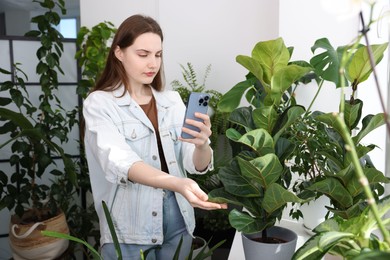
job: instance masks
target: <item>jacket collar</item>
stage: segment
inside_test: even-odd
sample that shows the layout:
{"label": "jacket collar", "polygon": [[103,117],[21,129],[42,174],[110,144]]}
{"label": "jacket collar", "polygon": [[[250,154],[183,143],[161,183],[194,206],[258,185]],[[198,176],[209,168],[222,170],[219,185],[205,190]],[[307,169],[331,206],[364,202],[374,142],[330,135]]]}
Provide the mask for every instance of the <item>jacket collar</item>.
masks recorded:
{"label": "jacket collar", "polygon": [[[123,93],[125,88],[123,84],[121,84],[121,86],[112,93],[115,99],[115,102],[120,106],[128,106],[135,103],[131,97],[128,91],[125,92],[125,95],[122,96]],[[157,91],[153,88],[151,88],[154,97],[158,106],[161,106],[165,108],[168,108],[173,105],[176,101],[172,99],[171,95],[167,95],[164,91],[160,92]]]}

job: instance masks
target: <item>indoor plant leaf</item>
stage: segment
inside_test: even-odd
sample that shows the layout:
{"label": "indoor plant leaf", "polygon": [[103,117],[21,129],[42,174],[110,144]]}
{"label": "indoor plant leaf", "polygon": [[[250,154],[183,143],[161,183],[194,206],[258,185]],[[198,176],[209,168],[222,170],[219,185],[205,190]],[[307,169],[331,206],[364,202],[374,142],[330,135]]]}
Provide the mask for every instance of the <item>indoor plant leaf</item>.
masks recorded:
{"label": "indoor plant leaf", "polygon": [[253,88],[256,78],[250,78],[246,80],[238,83],[232,88],[224,94],[218,104],[218,109],[222,112],[232,112],[235,108],[239,106],[241,100],[243,95],[248,89]]}
{"label": "indoor plant leaf", "polygon": [[237,231],[242,232],[247,234],[254,233],[260,231],[264,229],[272,223],[265,223],[262,221],[258,221],[253,217],[246,212],[241,212],[235,209],[233,209],[229,214],[229,220],[231,224]]}
{"label": "indoor plant leaf", "polygon": [[310,63],[315,69],[315,73],[325,80],[331,81],[336,84],[336,87],[341,87],[339,71],[340,65],[340,61],[343,53],[346,47],[340,47],[335,50],[332,46],[327,38],[322,38],[317,40],[316,40],[315,44],[310,48],[314,54],[317,49],[324,49],[325,51],[311,58]]}
{"label": "indoor plant leaf", "polygon": [[[262,78],[258,78],[262,84],[270,85],[273,75],[282,68],[284,68],[288,63],[290,59],[290,53],[286,46],[285,46],[283,38],[280,37],[275,39],[267,41],[263,41],[256,44],[252,51],[252,57],[260,62],[260,67],[262,68],[263,72]],[[247,69],[253,73],[251,69],[245,66]],[[243,65],[240,61],[239,63]]]}
{"label": "indoor plant leaf", "polygon": [[362,139],[364,137],[369,133],[375,129],[385,124],[385,115],[382,113],[378,113],[380,114],[372,115],[368,115],[362,119],[362,128],[357,135],[352,138],[355,144],[359,143]]}
{"label": "indoor plant leaf", "polygon": [[303,67],[296,65],[292,64],[292,65],[287,66],[277,69],[279,70],[274,71],[274,75],[271,79],[271,84],[270,86],[271,90],[267,98],[271,100],[271,104],[265,103],[268,105],[274,104],[274,105],[278,106],[281,100],[282,96],[288,88],[290,88],[293,83],[297,81],[313,69],[307,67]]}
{"label": "indoor plant leaf", "polygon": [[327,178],[325,179],[315,183],[309,187],[307,188],[310,190],[318,192],[325,194],[338,203],[344,207],[348,207],[352,205],[353,201],[351,196],[348,192],[340,182],[340,181],[335,178]]}
{"label": "indoor plant leaf", "polygon": [[241,172],[248,180],[252,182],[252,180],[259,182],[263,188],[267,189],[275,182],[279,179],[282,172],[283,168],[278,159],[276,155],[272,153],[265,155],[261,157],[257,157],[249,162],[245,160],[241,159],[238,160]]}
{"label": "indoor plant leaf", "polygon": [[[373,70],[371,66],[368,54],[368,46],[361,46],[354,54],[346,68],[346,73],[347,79],[355,85],[355,86],[364,81],[368,79]],[[388,43],[382,43],[384,44],[371,45],[372,54],[373,54],[374,63],[377,64],[380,62],[383,57],[383,52],[387,49]]]}
{"label": "indoor plant leaf", "polygon": [[276,183],[272,183],[266,190],[262,204],[265,210],[270,214],[271,214],[275,211],[281,207],[285,206],[288,202],[301,203],[304,201],[298,197],[293,193],[287,190],[280,185]]}
{"label": "indoor plant leaf", "polygon": [[267,131],[263,129],[254,129],[256,130],[252,130],[245,134],[241,136],[238,142],[248,146],[258,153],[259,156],[274,152],[274,146],[273,139]]}
{"label": "indoor plant leaf", "polygon": [[276,110],[275,110],[274,106],[262,106],[264,107],[260,107],[253,110],[253,120],[256,127],[265,129],[267,132],[271,133],[276,123],[278,115]]}

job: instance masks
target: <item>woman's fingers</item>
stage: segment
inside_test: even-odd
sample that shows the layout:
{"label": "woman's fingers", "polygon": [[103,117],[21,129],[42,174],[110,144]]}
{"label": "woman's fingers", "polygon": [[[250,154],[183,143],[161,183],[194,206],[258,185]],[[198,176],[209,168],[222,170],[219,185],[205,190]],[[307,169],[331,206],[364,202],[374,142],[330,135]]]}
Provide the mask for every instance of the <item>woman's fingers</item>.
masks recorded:
{"label": "woman's fingers", "polygon": [[207,210],[221,209],[225,209],[227,208],[227,204],[226,203],[218,204],[220,203],[209,202],[208,199],[208,195],[203,191],[200,188],[196,182],[192,180],[187,178],[185,181],[187,185],[183,185],[184,189],[182,193],[182,194],[189,202],[193,207],[196,207],[201,208]]}

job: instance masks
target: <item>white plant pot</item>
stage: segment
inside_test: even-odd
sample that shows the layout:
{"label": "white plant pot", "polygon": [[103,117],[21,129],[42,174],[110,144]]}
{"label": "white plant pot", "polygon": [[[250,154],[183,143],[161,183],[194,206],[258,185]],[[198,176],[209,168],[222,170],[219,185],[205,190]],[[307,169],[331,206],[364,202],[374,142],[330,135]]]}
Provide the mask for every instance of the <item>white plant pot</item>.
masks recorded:
{"label": "white plant pot", "polygon": [[306,231],[311,235],[313,234],[312,230],[318,225],[323,222],[328,211],[325,206],[329,206],[330,205],[330,201],[328,197],[324,196],[320,196],[318,199],[311,201],[308,203],[302,204],[300,207],[300,211],[302,212],[303,216],[303,225]]}
{"label": "white plant pot", "polygon": [[274,244],[258,242],[252,239],[261,238],[262,236],[261,232],[253,234],[242,234],[242,240],[244,251],[245,256],[245,260],[256,260],[260,259],[275,260],[291,260],[296,248],[296,245],[298,237],[296,233],[286,228],[281,227],[277,226],[274,226],[267,229],[267,233],[268,237],[272,237],[280,239],[287,241],[284,243]]}

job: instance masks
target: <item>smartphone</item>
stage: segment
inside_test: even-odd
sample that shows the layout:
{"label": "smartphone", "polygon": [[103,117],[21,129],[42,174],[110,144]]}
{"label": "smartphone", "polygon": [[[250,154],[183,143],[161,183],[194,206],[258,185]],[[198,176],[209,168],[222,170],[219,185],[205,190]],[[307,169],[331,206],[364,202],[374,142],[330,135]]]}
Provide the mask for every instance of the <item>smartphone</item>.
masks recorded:
{"label": "smartphone", "polygon": [[[210,95],[206,93],[192,92],[191,93],[188,100],[185,117],[183,125],[185,127],[195,131],[200,132],[200,129],[192,125],[185,123],[186,118],[202,122],[202,119],[195,117],[195,113],[198,112],[203,114],[207,114],[208,108],[208,104],[210,100]],[[189,139],[194,138],[193,136],[182,131],[181,136],[181,137],[185,139]]]}

